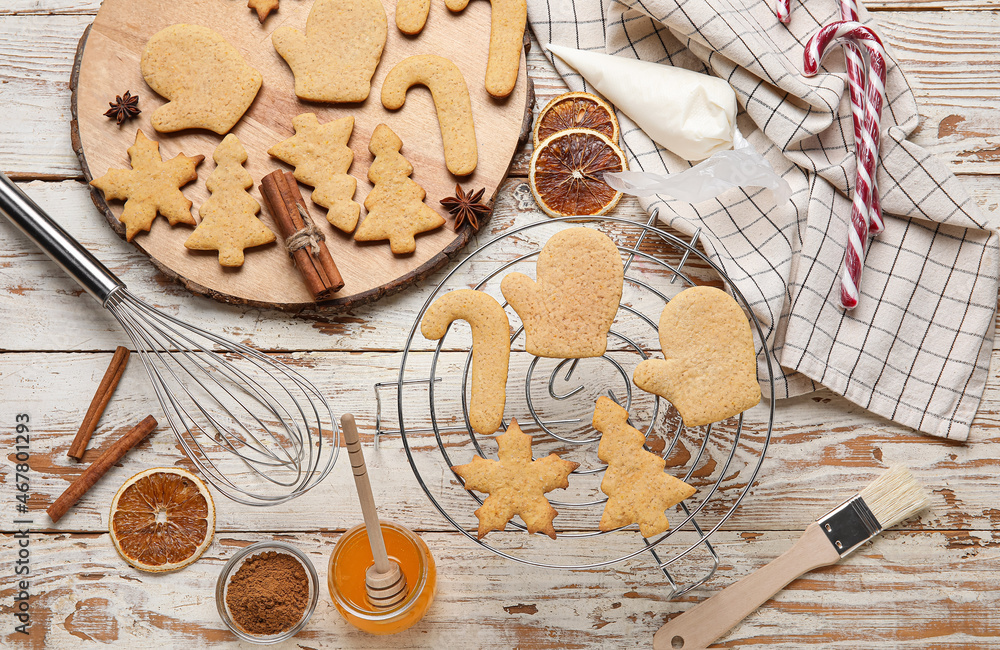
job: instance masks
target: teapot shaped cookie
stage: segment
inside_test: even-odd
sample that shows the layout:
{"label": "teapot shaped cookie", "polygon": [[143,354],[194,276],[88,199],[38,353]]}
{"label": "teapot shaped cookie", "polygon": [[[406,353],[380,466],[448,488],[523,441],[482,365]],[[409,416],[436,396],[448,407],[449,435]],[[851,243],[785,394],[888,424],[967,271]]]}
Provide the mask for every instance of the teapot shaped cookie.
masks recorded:
{"label": "teapot shaped cookie", "polygon": [[624,269],[618,249],[609,237],[592,228],[574,227],[559,232],[550,238],[539,255],[536,266],[537,282],[518,272],[509,274],[501,281],[501,292],[522,320],[526,335],[526,351],[536,356],[555,358],[583,358],[601,356],[606,351],[608,333],[617,313],[623,289]]}

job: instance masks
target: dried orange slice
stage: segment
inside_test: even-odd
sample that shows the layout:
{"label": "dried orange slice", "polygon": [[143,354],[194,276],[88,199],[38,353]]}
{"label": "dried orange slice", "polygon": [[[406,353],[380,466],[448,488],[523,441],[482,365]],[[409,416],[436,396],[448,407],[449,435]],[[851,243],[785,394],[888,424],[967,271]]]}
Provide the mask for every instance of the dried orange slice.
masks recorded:
{"label": "dried orange slice", "polygon": [[153,468],[139,473],[127,480],[118,491],[112,501],[109,522],[110,535],[117,551],[130,564],[141,571],[162,572],[178,570],[192,563],[200,557],[210,544],[214,533],[215,519],[214,502],[205,484],[189,471],[178,468]]}
{"label": "dried orange slice", "polygon": [[625,171],[627,167],[625,155],[619,147],[604,135],[588,129],[571,129],[558,132],[545,140],[536,148],[530,161],[529,178],[531,188],[538,205],[550,216],[558,217],[580,215],[602,215],[612,210],[622,195],[603,181],[603,172]]}
{"label": "dried orange slice", "polygon": [[557,132],[568,129],[585,128],[597,131],[608,137],[614,143],[618,142],[620,128],[613,107],[596,95],[584,92],[569,92],[552,99],[543,107],[535,121],[533,132],[533,144],[536,149],[541,142]]}

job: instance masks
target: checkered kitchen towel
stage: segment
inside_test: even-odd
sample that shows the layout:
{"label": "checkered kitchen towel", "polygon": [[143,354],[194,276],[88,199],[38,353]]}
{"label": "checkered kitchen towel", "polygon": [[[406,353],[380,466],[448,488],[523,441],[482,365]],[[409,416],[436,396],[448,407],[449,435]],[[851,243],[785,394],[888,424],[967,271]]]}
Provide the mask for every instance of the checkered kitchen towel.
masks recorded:
{"label": "checkered kitchen towel", "polygon": [[[782,368],[777,381],[778,397],[796,396],[823,385],[877,414],[932,435],[965,440],[982,397],[991,357],[998,286],[998,237],[961,184],[937,159],[905,139],[919,124],[914,96],[896,62],[888,60],[887,105],[882,118],[883,138],[878,183],[885,215],[885,231],[871,241],[861,284],[860,307],[847,313],[839,305],[839,272],[845,250],[855,169],[852,125],[843,53],[830,52],[819,75],[807,79],[802,73],[804,43],[823,25],[840,18],[837,0],[792,0],[792,19],[788,27],[777,22],[770,0],[528,0],[529,21],[539,42],[681,66],[721,77],[734,86],[740,106],[739,128],[794,189],[791,202],[776,207],[769,191],[754,188],[730,190],[717,199],[692,205],[658,197],[641,200],[647,210],[659,207],[661,220],[689,235],[702,226],[701,243],[745,295],[767,332],[767,340]],[[692,165],[656,145],[621,113],[623,142],[632,170],[676,173]],[[591,90],[581,77],[558,58],[553,63],[572,90]]]}

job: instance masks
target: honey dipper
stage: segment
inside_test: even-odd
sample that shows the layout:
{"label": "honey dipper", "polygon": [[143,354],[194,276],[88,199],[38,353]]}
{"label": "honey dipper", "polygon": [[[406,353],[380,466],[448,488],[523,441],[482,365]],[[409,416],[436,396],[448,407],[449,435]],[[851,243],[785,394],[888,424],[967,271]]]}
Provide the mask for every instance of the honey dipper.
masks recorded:
{"label": "honey dipper", "polygon": [[928,505],[927,495],[908,470],[894,465],[863,490],[809,526],[791,549],[767,565],[665,624],[654,635],[653,650],[681,649],[692,650],[706,648],[797,577],[816,568],[833,564],[888,528],[920,511]]}
{"label": "honey dipper", "polygon": [[341,417],[342,430],[347,447],[374,562],[365,572],[365,585],[369,604],[378,610],[388,609],[395,606],[405,599],[407,592],[406,579],[398,563],[388,557],[367,472],[366,465],[353,414],[347,413]]}

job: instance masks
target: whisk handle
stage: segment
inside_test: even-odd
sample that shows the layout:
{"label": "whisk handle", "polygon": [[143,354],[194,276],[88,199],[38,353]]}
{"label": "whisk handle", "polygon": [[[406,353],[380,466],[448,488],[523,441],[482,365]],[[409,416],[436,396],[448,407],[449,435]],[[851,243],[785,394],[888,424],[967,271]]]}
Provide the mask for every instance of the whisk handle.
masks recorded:
{"label": "whisk handle", "polygon": [[0,212],[5,216],[90,294],[104,304],[115,290],[125,285],[74,238],[66,232],[30,198],[6,176],[0,172]]}

